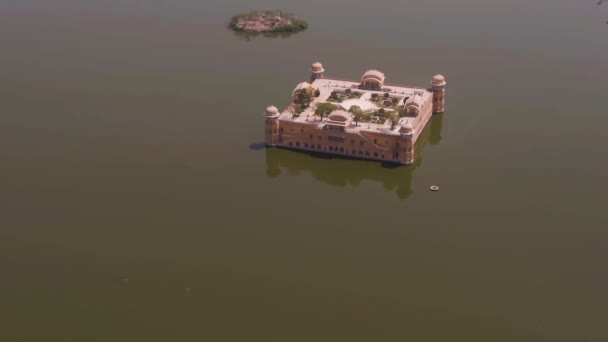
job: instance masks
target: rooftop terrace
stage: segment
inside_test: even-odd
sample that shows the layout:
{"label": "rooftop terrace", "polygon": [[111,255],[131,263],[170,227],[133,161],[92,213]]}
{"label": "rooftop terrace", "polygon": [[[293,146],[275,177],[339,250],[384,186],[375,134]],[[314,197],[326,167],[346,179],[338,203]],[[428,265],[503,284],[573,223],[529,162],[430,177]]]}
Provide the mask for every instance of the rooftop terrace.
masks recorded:
{"label": "rooftop terrace", "polygon": [[[330,103],[350,116],[349,122],[345,125],[345,129],[349,131],[368,130],[381,131],[387,134],[399,134],[399,127],[409,124],[416,129],[418,125],[417,115],[409,115],[405,109],[407,100],[416,99],[415,105],[420,108],[431,103],[432,99],[432,93],[426,89],[418,87],[394,85],[383,85],[375,89],[362,89],[360,81],[326,78],[318,78],[309,84],[300,83],[294,90],[294,102],[280,114],[279,120],[292,121],[323,127],[330,119],[328,114],[323,116],[315,114],[315,110],[320,103]],[[295,98],[296,92],[308,85],[317,91],[318,95],[303,111]],[[358,120],[353,113],[347,113],[353,106],[358,106],[364,114]],[[395,119],[398,115],[398,121],[393,123],[388,119],[392,114]]]}

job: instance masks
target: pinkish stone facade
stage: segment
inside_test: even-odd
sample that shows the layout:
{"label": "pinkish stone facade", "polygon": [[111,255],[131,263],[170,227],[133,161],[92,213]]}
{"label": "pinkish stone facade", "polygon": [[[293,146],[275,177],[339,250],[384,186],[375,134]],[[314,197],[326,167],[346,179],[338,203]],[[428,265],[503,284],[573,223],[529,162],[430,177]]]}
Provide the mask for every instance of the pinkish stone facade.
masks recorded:
{"label": "pinkish stone facade", "polygon": [[[299,114],[293,108],[297,104],[293,104],[280,113],[276,107],[268,107],[265,114],[265,125],[266,145],[345,156],[349,157],[375,160],[405,165],[414,163],[414,145],[433,113],[442,113],[445,108],[445,78],[440,75],[434,76],[429,88],[391,85],[385,84],[385,75],[377,70],[371,70],[365,73],[360,81],[353,81],[325,78],[323,66],[317,62],[311,68],[310,84],[300,83],[292,94],[309,85],[319,95]],[[358,101],[348,101],[344,103],[367,103],[368,119],[372,118],[374,122],[356,122],[355,116],[342,105],[343,99],[336,99],[336,92],[354,98]],[[324,116],[315,114],[315,109],[319,104],[328,102],[340,108]],[[371,114],[377,112],[381,106],[385,112],[393,110],[396,123]],[[391,105],[387,107],[386,102],[392,101]]]}

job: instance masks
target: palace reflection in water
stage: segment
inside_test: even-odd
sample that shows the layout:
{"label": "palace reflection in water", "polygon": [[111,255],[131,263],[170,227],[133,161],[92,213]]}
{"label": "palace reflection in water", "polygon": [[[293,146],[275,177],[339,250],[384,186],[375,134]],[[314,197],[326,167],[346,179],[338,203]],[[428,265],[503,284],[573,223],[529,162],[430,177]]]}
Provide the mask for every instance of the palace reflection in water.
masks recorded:
{"label": "palace reflection in water", "polygon": [[294,35],[301,32],[255,32],[235,31],[231,31],[236,38],[243,41],[249,42],[256,38],[276,38],[285,39],[289,38]]}
{"label": "palace reflection in water", "polygon": [[416,143],[414,150],[416,154],[414,163],[408,166],[401,166],[376,162],[342,158],[337,156],[311,153],[277,148],[266,148],[266,173],[269,178],[275,179],[283,175],[297,175],[303,172],[310,172],[313,178],[327,184],[340,187],[353,186],[359,186],[362,181],[368,180],[383,183],[384,188],[389,191],[395,191],[398,197],[402,199],[408,198],[412,192],[412,185],[414,172],[422,163],[425,144],[438,145],[442,139],[441,133],[443,122],[443,114],[437,114],[432,117],[429,125],[424,129]]}

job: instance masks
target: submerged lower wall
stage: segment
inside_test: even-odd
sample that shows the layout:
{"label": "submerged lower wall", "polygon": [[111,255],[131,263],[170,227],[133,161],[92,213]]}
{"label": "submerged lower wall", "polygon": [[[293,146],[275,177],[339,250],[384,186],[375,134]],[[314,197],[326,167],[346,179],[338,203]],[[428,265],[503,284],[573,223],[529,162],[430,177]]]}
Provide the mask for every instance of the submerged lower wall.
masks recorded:
{"label": "submerged lower wall", "polygon": [[412,143],[401,140],[398,135],[383,134],[379,132],[361,130],[357,133],[318,128],[317,125],[285,121],[281,121],[279,131],[279,139],[276,145],[288,148],[332,154],[356,158],[376,160],[394,163],[405,164],[413,162],[399,155],[404,153],[411,154]]}

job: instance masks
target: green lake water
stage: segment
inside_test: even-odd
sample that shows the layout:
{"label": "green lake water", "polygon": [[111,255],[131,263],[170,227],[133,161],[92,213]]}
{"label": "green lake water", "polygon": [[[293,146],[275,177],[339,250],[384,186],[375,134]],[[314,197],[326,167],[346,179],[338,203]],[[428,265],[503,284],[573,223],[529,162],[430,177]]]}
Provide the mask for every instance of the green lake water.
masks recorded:
{"label": "green lake water", "polygon": [[[608,5],[589,0],[457,0],[413,1],[396,0],[226,1],[194,0],[7,0],[0,3],[0,341],[565,341],[607,341],[608,275],[607,133],[608,121]],[[269,105],[286,106],[294,85],[307,79],[311,62],[322,61],[328,76],[356,79],[369,68],[385,71],[388,83],[427,85],[436,72],[446,76],[446,113],[434,116],[418,142],[418,162],[409,167],[387,167],[375,162],[326,158],[285,150],[264,148],[263,111]],[[224,29],[233,14],[258,8],[279,8],[297,13],[310,23],[309,30],[286,38],[242,37]],[[427,190],[436,183],[441,189],[436,193]]]}

